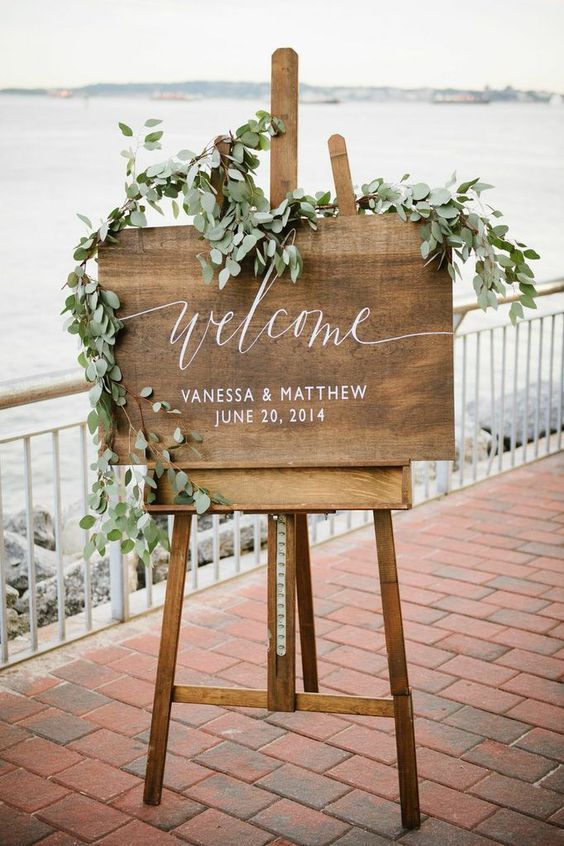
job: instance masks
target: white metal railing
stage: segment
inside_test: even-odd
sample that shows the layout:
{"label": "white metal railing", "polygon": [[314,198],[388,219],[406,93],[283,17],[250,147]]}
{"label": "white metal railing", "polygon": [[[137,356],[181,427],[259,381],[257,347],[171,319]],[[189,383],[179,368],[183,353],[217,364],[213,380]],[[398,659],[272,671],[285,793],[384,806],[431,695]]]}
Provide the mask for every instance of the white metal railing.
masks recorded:
{"label": "white metal railing", "polygon": [[[158,560],[140,572],[135,557],[121,555],[119,543],[111,543],[107,559],[86,561],[66,554],[65,535],[70,526],[81,546],[86,534],[75,526],[82,513],[86,513],[92,451],[84,418],[48,428],[33,428],[0,438],[0,661],[4,666],[162,604],[166,582]],[[561,304],[550,312],[521,322],[516,328],[505,324],[465,331],[461,319],[474,308],[474,303],[455,307],[455,361],[457,461],[453,462],[417,462],[413,465],[414,499],[417,503],[561,449],[564,372],[564,311]],[[188,567],[187,592],[198,591],[263,565],[266,516],[235,514],[231,516],[213,515],[194,521]],[[14,564],[14,553],[7,548],[2,494],[16,487],[14,455],[8,463],[8,477],[2,481],[3,450],[21,450],[23,513],[23,533],[18,540],[27,590],[15,595],[9,584],[9,570]],[[0,383],[0,410],[80,393],[88,389],[79,373],[72,371],[24,380]],[[34,479],[34,458],[42,461],[42,473],[51,479],[53,537],[48,556],[51,575],[38,580],[36,559],[42,555],[35,544]],[[315,544],[369,522],[370,511],[310,516],[310,538]],[[71,494],[61,468],[61,440],[65,440],[64,454],[73,456]],[[555,295],[564,291],[564,279],[541,288],[542,293]],[[45,614],[45,584],[50,589],[51,603]],[[73,515],[65,517],[65,505],[76,505]],[[11,545],[15,538],[6,533]]]}
{"label": "white metal railing", "polygon": [[523,321],[515,326],[501,324],[467,332],[458,331],[455,342],[456,428],[457,459],[453,462],[418,462],[414,464],[416,502],[440,495],[560,450],[562,446],[564,371],[564,309],[555,310]]}

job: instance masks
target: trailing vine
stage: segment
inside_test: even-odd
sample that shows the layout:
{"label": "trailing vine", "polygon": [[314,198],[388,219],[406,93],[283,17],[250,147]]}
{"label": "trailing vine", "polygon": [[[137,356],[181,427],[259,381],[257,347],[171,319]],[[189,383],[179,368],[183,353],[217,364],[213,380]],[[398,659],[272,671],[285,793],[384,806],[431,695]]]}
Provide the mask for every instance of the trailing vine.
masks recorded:
{"label": "trailing vine", "polygon": [[[116,242],[119,232],[126,227],[145,227],[148,207],[163,215],[162,202],[170,201],[174,217],[186,213],[202,237],[202,252],[198,255],[204,283],[209,284],[216,278],[220,290],[240,274],[243,261],[252,261],[255,275],[260,277],[272,262],[278,275],[288,274],[296,283],[304,265],[297,245],[286,241],[289,229],[305,224],[315,230],[318,218],[338,215],[338,203],[329,191],[310,195],[301,189],[294,190],[274,209],[254,179],[260,163],[258,153],[269,149],[271,137],[285,130],[281,120],[262,110],[235,131],[216,139],[198,154],[183,149],[174,157],[138,170],[138,152],[161,149],[161,120],[150,119],[122,155],[126,160],[125,196],[121,205],[113,209],[96,230],[85,215],[77,215],[89,230],[74,250],[75,266],[64,284],[70,289],[62,314],[69,313],[65,326],[68,332],[79,336],[81,349],[78,360],[90,385],[88,427],[100,450],[93,466],[96,476],[89,499],[90,513],[79,524],[88,531],[94,528],[84,549],[87,559],[96,551],[103,556],[108,541],[120,541],[123,553],[135,551],[148,567],[156,544],[169,545],[166,533],[158,527],[144,506],[154,501],[158,481],[165,473],[179,503],[193,504],[200,515],[213,504],[229,504],[220,494],[198,486],[174,460],[174,450],[186,443],[198,457],[201,434],[176,428],[171,442],[164,442],[158,432],[148,430],[143,413],[145,405],[166,416],[181,413],[164,398],[156,397],[150,385],[136,394],[129,391],[115,359],[115,342],[123,325],[116,314],[121,304],[116,293],[101,288],[88,263],[96,260],[100,244]],[[511,305],[510,318],[514,324],[523,314],[523,307],[535,308],[534,274],[528,262],[540,258],[536,252],[508,236],[508,227],[498,222],[503,213],[482,201],[481,194],[492,187],[476,178],[456,185],[455,174],[445,187],[432,188],[425,183],[410,184],[408,173],[396,185],[379,178],[363,185],[356,201],[359,215],[396,213],[403,221],[420,222],[422,260],[446,265],[452,281],[461,276],[460,266],[473,257],[475,261],[474,287],[480,308],[497,308],[499,295],[506,295],[508,287],[518,293],[518,300]],[[114,417],[123,412],[130,427],[129,465],[122,477],[114,466],[119,458],[112,448]],[[133,401],[139,410],[141,429],[135,429],[126,408]],[[122,123],[118,124],[124,137],[134,139],[133,129]]]}

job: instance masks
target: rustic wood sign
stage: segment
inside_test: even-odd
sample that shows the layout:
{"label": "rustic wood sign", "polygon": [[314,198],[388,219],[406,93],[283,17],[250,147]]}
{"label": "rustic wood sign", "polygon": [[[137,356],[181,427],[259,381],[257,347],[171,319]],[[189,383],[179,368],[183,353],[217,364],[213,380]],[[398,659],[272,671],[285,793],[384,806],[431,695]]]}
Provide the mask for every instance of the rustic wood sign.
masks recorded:
{"label": "rustic wood sign", "polygon": [[[320,220],[318,233],[307,229],[289,234],[299,245],[304,261],[304,274],[294,285],[287,276],[277,277],[273,266],[260,280],[245,271],[222,291],[203,283],[197,255],[204,248],[198,232],[190,225],[122,231],[118,244],[100,251],[100,282],[118,293],[122,306],[118,314],[125,324],[116,354],[128,390],[138,393],[145,385],[153,386],[155,398],[168,400],[182,415],[167,419],[171,429],[195,430],[204,436],[201,460],[185,447],[176,453],[177,463],[201,468],[374,466],[420,459],[453,458],[452,285],[447,273],[421,261],[419,228],[391,215]],[[120,415],[115,449],[123,463],[129,463],[129,432],[125,415]],[[164,420],[147,405],[146,426],[162,432]],[[127,413],[140,425],[132,402]]]}

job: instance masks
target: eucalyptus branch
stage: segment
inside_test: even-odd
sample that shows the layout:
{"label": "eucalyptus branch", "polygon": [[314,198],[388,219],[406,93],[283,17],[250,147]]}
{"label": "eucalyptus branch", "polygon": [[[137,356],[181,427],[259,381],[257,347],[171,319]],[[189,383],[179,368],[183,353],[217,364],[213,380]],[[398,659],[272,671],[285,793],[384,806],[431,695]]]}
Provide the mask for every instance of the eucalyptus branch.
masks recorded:
{"label": "eucalyptus branch", "polygon": [[[148,207],[163,214],[162,203],[170,201],[174,218],[185,212],[201,236],[204,250],[198,255],[204,283],[210,284],[217,274],[219,290],[239,275],[244,261],[252,261],[255,275],[261,276],[272,263],[279,277],[287,272],[295,283],[302,273],[303,263],[297,244],[288,242],[288,231],[305,225],[315,230],[319,219],[339,215],[338,201],[328,191],[308,195],[302,188],[293,191],[274,209],[254,179],[260,163],[259,153],[268,149],[271,137],[285,130],[281,120],[262,110],[254,118],[208,145],[199,154],[183,149],[175,156],[140,170],[137,161],[140,147],[148,151],[161,150],[161,120],[149,119],[137,136],[135,146],[121,151],[126,161],[126,197],[95,229],[88,217],[78,215],[88,230],[74,250],[75,266],[64,284],[69,290],[63,313],[68,313],[66,329],[80,338],[82,348],[78,359],[90,384],[88,426],[99,449],[89,506],[98,515],[87,514],[80,523],[86,529],[96,528],[85,547],[85,555],[105,553],[107,541],[120,541],[123,552],[135,551],[148,566],[156,543],[168,544],[166,533],[159,530],[144,506],[155,501],[153,470],[146,469],[147,453],[154,461],[154,476],[159,480],[165,472],[178,502],[193,504],[198,514],[226,499],[199,486],[171,456],[183,444],[200,455],[194,444],[203,441],[199,433],[175,430],[172,443],[166,445],[159,434],[148,430],[142,404],[149,403],[155,413],[180,414],[166,399],[155,399],[149,385],[136,394],[126,388],[114,354],[116,339],[123,326],[116,314],[121,302],[114,292],[102,289],[88,270],[89,262],[96,259],[100,245],[115,242],[122,228],[146,226]],[[474,178],[455,187],[455,175],[445,187],[433,188],[424,183],[409,184],[407,173],[397,185],[378,178],[362,185],[356,201],[358,214],[396,214],[405,222],[419,223],[422,260],[445,264],[452,280],[461,275],[460,266],[471,259],[475,261],[474,289],[481,308],[495,307],[508,286],[519,289],[519,299],[509,309],[512,322],[523,316],[523,307],[535,308],[534,274],[528,262],[540,258],[536,252],[508,236],[508,227],[498,222],[502,212],[482,204],[481,193],[492,187]],[[113,466],[119,459],[112,446],[116,413],[122,410],[136,439],[122,486],[116,479]],[[139,410],[140,428],[135,427],[126,408],[129,397]],[[134,137],[132,128],[122,123],[118,124],[125,138]],[[227,151],[218,149],[219,139],[227,142]]]}

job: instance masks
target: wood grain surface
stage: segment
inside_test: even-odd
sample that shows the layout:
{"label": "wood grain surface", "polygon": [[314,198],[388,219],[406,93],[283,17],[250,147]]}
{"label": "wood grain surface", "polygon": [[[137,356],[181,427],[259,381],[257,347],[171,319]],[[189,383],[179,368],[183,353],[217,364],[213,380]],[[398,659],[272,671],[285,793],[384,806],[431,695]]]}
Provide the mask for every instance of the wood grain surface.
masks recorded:
{"label": "wood grain surface", "polygon": [[[100,279],[102,286],[117,292],[123,304],[118,314],[126,320],[116,353],[128,389],[135,392],[150,384],[157,399],[166,399],[181,410],[181,417],[156,415],[146,403],[146,428],[171,433],[177,425],[203,434],[202,459],[183,448],[176,454],[181,465],[200,468],[379,465],[414,459],[453,459],[452,286],[447,273],[421,261],[418,227],[393,216],[345,217],[320,221],[319,231],[300,230],[295,237],[304,258],[304,274],[294,285],[288,278],[276,279],[249,318],[261,281],[244,271],[220,293],[215,285],[203,285],[196,255],[206,246],[190,225],[122,231],[118,244],[100,250]],[[115,446],[122,463],[128,463],[128,428],[121,414]],[[220,414],[244,414],[246,422],[214,424]],[[227,389],[243,391],[242,401],[226,402]],[[202,400],[205,390],[213,402],[191,402],[195,389]],[[136,427],[140,421],[133,402],[127,406]]]}
{"label": "wood grain surface", "polygon": [[[230,502],[230,506],[212,505],[213,512],[247,511],[252,513],[301,512],[366,509],[406,509],[411,507],[410,465],[390,467],[283,468],[194,470],[190,477],[198,484],[212,491],[220,491]],[[156,503],[145,506],[150,513],[179,513],[195,510],[193,506],[174,504],[174,494],[165,475],[159,480]]]}

